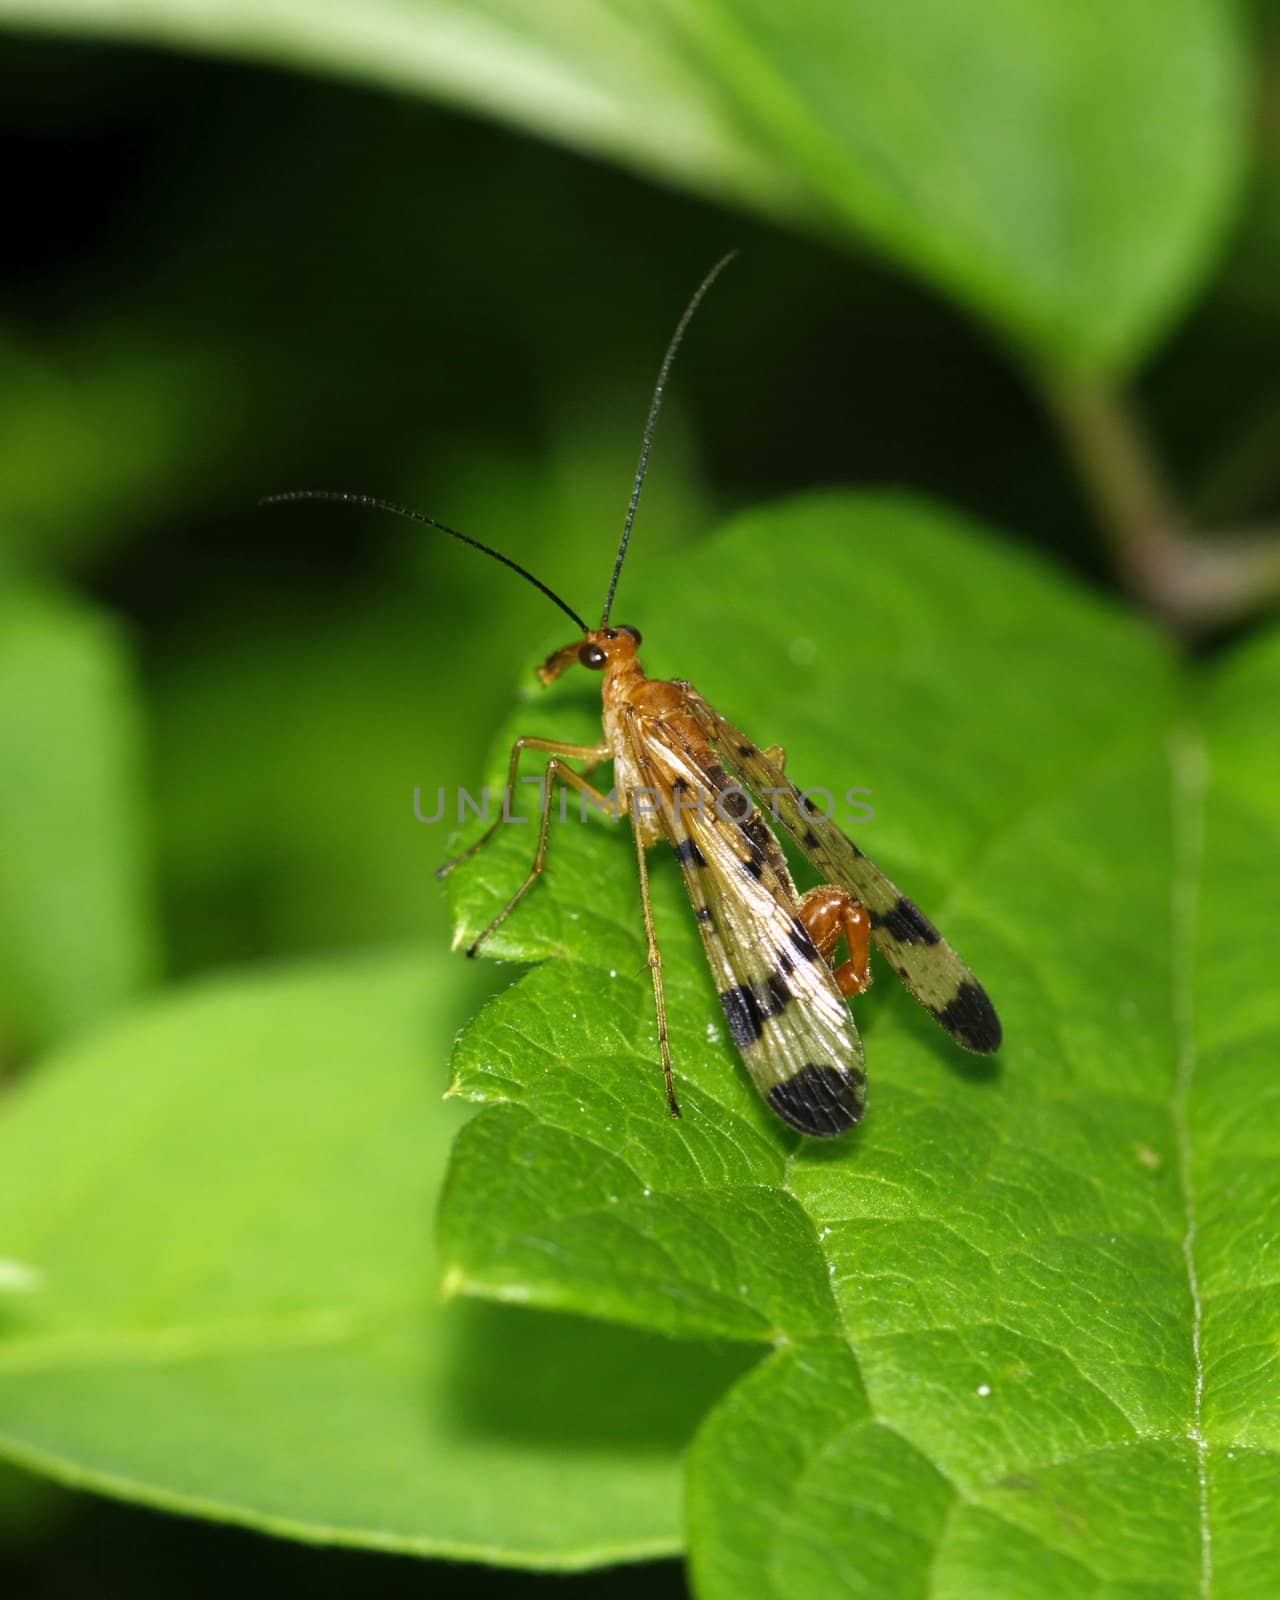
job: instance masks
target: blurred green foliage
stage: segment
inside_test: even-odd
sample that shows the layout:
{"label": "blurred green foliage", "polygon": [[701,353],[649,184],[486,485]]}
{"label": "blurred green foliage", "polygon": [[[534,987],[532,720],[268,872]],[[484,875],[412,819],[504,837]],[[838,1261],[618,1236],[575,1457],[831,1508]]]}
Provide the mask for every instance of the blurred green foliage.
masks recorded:
{"label": "blurred green foliage", "polygon": [[[441,1074],[422,1071],[424,1045],[438,1053],[484,989],[474,968],[459,977],[446,952],[317,965],[287,978],[222,980],[180,1001],[155,1005],[54,1062],[5,1121],[0,1149],[0,1235],[20,1258],[39,1260],[40,1283],[1,1304],[0,1415],[7,1454],[63,1480],[310,1540],[522,1566],[574,1568],[679,1551],[680,1452],[702,1413],[745,1362],[708,1345],[665,1350],[659,1340],[619,1336],[597,1323],[539,1319],[509,1308],[441,1306],[435,1263],[422,1238],[459,1116],[439,1103]],[[159,1194],[184,1221],[163,1240],[151,1218]]]}
{"label": "blurred green foliage", "polygon": [[[253,511],[258,495],[295,486],[338,487],[396,496],[508,550],[589,613],[602,591],[662,343],[699,274],[730,244],[742,249],[680,356],[637,526],[636,573],[702,540],[723,512],[821,483],[903,484],[980,515],[1099,587],[1112,584],[1084,497],[1035,396],[1060,381],[1131,379],[1187,500],[1219,524],[1273,513],[1280,493],[1280,180],[1274,107],[1274,7],[1247,16],[1215,0],[1134,0],[1100,21],[1066,0],[972,0],[947,8],[813,0],[791,7],[670,0],[651,7],[425,0],[353,7],[0,0],[0,132],[10,211],[0,318],[0,1088],[24,1117],[44,1094],[78,1103],[54,1046],[105,1052],[96,1027],[134,996],[168,1016],[167,986],[216,970],[448,940],[448,912],[433,873],[445,840],[412,820],[411,790],[474,781],[551,619],[526,588],[452,543],[405,524],[325,506]],[[106,1582],[134,1594],[147,1557],[208,1582],[329,1583],[312,1557],[245,1559],[231,1534],[157,1532],[123,1514]],[[21,1584],[95,1587],[88,1545],[113,1542],[82,1508],[0,1483],[0,1532]],[[711,641],[760,604],[726,573],[700,615]],[[817,587],[848,552],[782,541],[777,560]],[[432,1082],[461,1013],[442,1002],[422,1036],[424,1082]],[[856,614],[839,648],[853,709],[864,669]],[[417,1582],[365,1558],[354,1584]],[[456,1572],[440,1584],[479,1594],[485,1578]],[[943,804],[956,798],[945,773],[923,773]],[[50,1204],[79,1168],[45,1176]],[[689,669],[670,638],[658,667]],[[798,673],[789,716],[805,720]]]}

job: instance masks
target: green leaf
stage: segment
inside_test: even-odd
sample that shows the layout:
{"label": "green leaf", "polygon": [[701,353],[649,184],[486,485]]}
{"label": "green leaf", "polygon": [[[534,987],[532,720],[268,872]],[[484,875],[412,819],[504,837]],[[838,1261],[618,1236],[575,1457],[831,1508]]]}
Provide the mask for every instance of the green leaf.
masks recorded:
{"label": "green leaf", "polygon": [[145,860],[145,807],[136,690],[122,640],[102,617],[65,597],[0,577],[0,933],[0,1061],[61,1037],[103,1015],[143,985],[155,966],[156,940]]}
{"label": "green leaf", "polygon": [[441,1105],[435,1079],[457,1020],[479,999],[478,973],[414,956],[315,966],[282,976],[222,981],[135,1013],[47,1066],[5,1109],[0,1125],[0,1251],[39,1270],[38,1288],[0,1301],[0,1455],[76,1486],[306,1539],[531,1566],[569,1568],[672,1551],[680,1547],[679,1458],[694,1423],[742,1361],[709,1347],[664,1347],[651,1337],[506,1308],[439,1304],[429,1218],[458,1109]]}
{"label": "green leaf", "polygon": [[[772,1352],[703,1425],[690,1458],[689,1541],[700,1596],[1197,1595],[1210,1568],[1231,1595],[1274,1594],[1279,1574],[1280,1353],[1271,1242],[1280,1202],[1275,1074],[1280,1002],[1274,980],[1274,861],[1280,817],[1280,637],[1271,636],[1206,679],[1185,675],[1154,633],[959,519],[902,498],[830,495],[748,516],[670,569],[629,572],[619,615],[643,627],[650,671],[686,676],[758,742],[783,741],[796,783],[869,787],[876,816],[853,835],[938,921],[992,991],[1006,1029],[1000,1058],[982,1062],[958,1053],[885,971],[856,1008],[869,1067],[869,1112],[855,1133],[829,1145],[798,1140],[764,1109],[730,1047],[670,852],[655,851],[651,872],[682,1121],[664,1110],[630,841],[623,823],[555,826],[545,876],[492,942],[508,959],[547,959],[478,1016],[456,1049],[456,1089],[491,1106],[460,1134],[441,1207],[442,1244],[455,1287],[687,1336],[739,1339]],[[460,936],[472,937],[520,880],[532,829],[502,827],[493,848],[457,874]],[[539,710],[521,707],[519,732],[581,731],[591,684],[566,682]]]}
{"label": "green leaf", "polygon": [[622,7],[596,0],[533,4],[526,0],[412,0],[368,0],[356,10],[275,0],[233,9],[215,0],[164,0],[159,6],[130,0],[0,0],[0,20],[48,31],[142,39],[163,45],[233,54],[419,90],[574,146],[595,151],[671,180],[741,197],[775,210],[793,206],[787,168],[757,147],[682,45],[679,32],[654,9]]}
{"label": "green leaf", "polygon": [[596,1],[369,0],[358,9],[270,0],[246,8],[204,0],[0,0],[0,18],[16,24],[229,52],[415,88],[679,183],[786,219],[821,235],[842,234],[874,245],[984,315],[1037,361],[1080,372],[1114,369],[1135,361],[1183,306],[1210,266],[1232,211],[1246,157],[1246,69],[1240,20],[1226,0],[1136,0],[1108,9],[1105,28],[1092,9],[1061,0],[955,0],[949,5],[860,1],[674,0],[647,7]]}
{"label": "green leaf", "polygon": [[1122,368],[1138,358],[1182,307],[1215,256],[1234,208],[1246,159],[1246,70],[1236,12],[1219,0],[1139,0],[1109,9],[1105,28],[1091,9],[1063,0],[964,0],[950,4],[799,0],[782,8],[765,0],[685,0],[678,10],[704,47],[708,70],[728,81],[757,126],[840,222],[984,314],[1042,364],[1084,372]]}

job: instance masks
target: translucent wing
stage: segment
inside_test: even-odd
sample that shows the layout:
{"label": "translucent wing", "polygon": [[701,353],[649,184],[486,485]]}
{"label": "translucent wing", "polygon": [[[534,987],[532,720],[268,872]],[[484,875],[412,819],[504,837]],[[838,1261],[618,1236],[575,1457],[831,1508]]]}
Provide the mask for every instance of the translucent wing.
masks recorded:
{"label": "translucent wing", "polygon": [[643,745],[643,768],[659,799],[662,827],[679,861],[730,1034],[758,1090],[776,1114],[803,1133],[819,1137],[838,1135],[859,1120],[865,1101],[863,1050],[855,1025],[830,970],[798,916],[798,901],[782,852],[744,791],[731,783],[721,766],[675,738],[663,723],[632,724],[632,739]]}
{"label": "translucent wing", "polygon": [[1001,1044],[1002,1032],[998,1016],[983,987],[923,913],[863,853],[833,822],[814,812],[778,766],[691,688],[686,689],[691,710],[727,768],[758,795],[768,795],[771,810],[821,875],[853,893],[869,912],[875,944],[911,994],[965,1048],[978,1053],[994,1052]]}

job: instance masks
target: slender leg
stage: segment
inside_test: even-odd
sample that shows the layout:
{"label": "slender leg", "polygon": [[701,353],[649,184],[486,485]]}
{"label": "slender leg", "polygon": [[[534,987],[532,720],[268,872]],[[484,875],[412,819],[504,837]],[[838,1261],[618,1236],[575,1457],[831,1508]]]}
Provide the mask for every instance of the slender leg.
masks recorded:
{"label": "slender leg", "polygon": [[764,754],[780,771],[785,772],[786,754],[785,749],[780,745],[774,745],[766,748]]}
{"label": "slender leg", "polygon": [[531,887],[543,870],[547,847],[553,788],[557,778],[579,792],[590,797],[597,806],[603,806],[607,799],[575,770],[565,765],[560,756],[556,755],[549,761],[545,770],[543,797],[538,840],[533,864],[527,877],[512,897],[467,948],[464,954],[474,958],[482,944],[508,917]]}
{"label": "slender leg", "polygon": [[[682,1117],[675,1093],[668,1039],[663,987],[661,973],[662,961],[654,927],[649,891],[646,848],[641,823],[643,813],[637,804],[638,790],[628,790],[626,800],[636,852],[648,953],[647,963],[653,984],[659,1044],[669,1111],[674,1118]],[[639,736],[637,729],[638,719],[633,709],[629,709],[626,718],[626,726],[633,757],[642,777],[648,779],[651,766],[644,739]]]}
{"label": "slender leg", "polygon": [[[514,796],[520,757],[524,751],[529,750],[586,761],[588,773],[601,761],[607,759],[611,753],[607,746],[574,745],[536,737],[520,737],[513,743],[509,763],[506,792]],[[486,830],[477,841],[457,856],[443,863],[436,871],[436,876],[441,879],[469,859],[491,840],[502,820],[501,815]]]}
{"label": "slender leg", "polygon": [[653,921],[648,882],[646,850],[634,821],[634,808],[632,808],[632,834],[635,843],[640,883],[641,900],[648,950],[648,964],[653,984],[659,1044],[667,1098],[671,1115],[676,1118],[682,1117],[674,1089],[672,1069],[668,1040],[663,987],[661,973],[662,962]]}
{"label": "slender leg", "polygon": [[848,947],[848,959],[834,970],[834,976],[841,993],[849,997],[863,992],[871,982],[869,950],[871,927],[869,914],[864,906],[845,890],[836,886],[824,885],[811,890],[802,898],[799,915],[822,956],[830,959],[842,934]]}

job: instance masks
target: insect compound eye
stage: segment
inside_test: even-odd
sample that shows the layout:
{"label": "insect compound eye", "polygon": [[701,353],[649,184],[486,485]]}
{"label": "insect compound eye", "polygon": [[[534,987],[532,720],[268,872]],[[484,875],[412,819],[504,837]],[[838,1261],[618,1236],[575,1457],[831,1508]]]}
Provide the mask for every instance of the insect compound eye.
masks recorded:
{"label": "insect compound eye", "polygon": [[599,670],[604,667],[606,660],[606,653],[600,646],[592,643],[585,643],[579,647],[578,656],[579,660],[583,666],[593,670]]}
{"label": "insect compound eye", "polygon": [[642,637],[640,631],[634,627],[629,625],[620,625],[620,631],[624,632],[631,636],[634,642],[637,647],[642,644]]}

